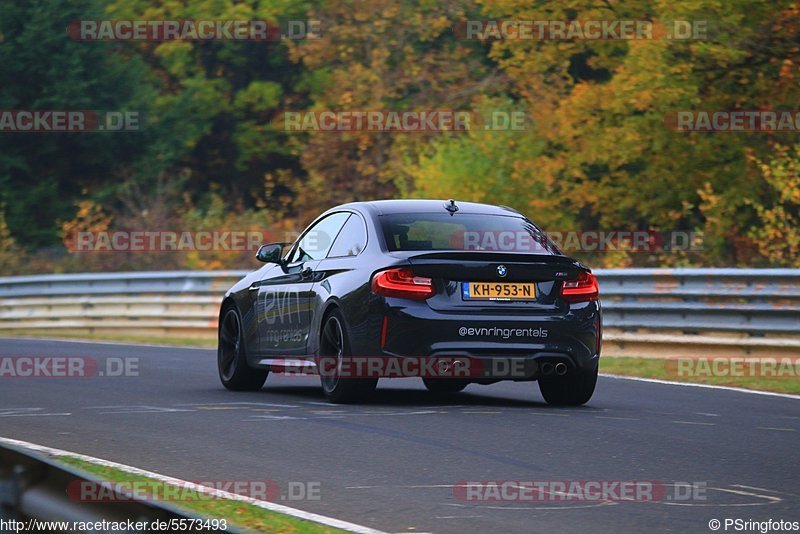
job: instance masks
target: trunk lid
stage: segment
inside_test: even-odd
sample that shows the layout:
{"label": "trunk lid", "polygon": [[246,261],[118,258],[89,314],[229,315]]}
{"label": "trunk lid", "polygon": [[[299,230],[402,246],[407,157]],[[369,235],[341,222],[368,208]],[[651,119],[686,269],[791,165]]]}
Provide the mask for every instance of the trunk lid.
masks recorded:
{"label": "trunk lid", "polygon": [[[438,290],[435,296],[426,301],[433,310],[445,312],[450,311],[462,313],[510,312],[518,313],[522,310],[532,313],[551,313],[568,310],[568,305],[559,298],[563,280],[576,278],[579,272],[586,269],[574,259],[562,255],[474,251],[443,251],[422,253],[418,252],[394,252],[390,255],[409,261],[414,275],[431,278]],[[509,293],[515,286],[508,286],[509,297],[496,297],[492,299],[476,298],[475,292],[487,287],[493,289],[499,287],[505,292],[505,284],[535,284],[535,296],[522,296],[523,286],[516,286],[521,299],[513,298]],[[481,283],[480,287],[470,286],[468,290],[464,284]]]}

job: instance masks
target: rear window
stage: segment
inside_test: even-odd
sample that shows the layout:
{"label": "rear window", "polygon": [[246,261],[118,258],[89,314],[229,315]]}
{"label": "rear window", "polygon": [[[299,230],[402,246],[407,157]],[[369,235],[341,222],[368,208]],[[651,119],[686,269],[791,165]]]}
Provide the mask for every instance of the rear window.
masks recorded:
{"label": "rear window", "polygon": [[482,251],[551,254],[561,254],[560,250],[549,240],[544,232],[530,221],[521,217],[497,215],[422,213],[384,215],[380,217],[381,226],[389,251],[423,251],[427,250],[448,251]]}

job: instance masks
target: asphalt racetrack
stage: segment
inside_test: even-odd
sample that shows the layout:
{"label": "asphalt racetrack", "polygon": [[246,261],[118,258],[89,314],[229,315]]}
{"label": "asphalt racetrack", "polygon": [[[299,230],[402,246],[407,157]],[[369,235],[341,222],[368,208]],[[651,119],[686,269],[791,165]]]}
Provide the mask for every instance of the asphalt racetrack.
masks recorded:
{"label": "asphalt racetrack", "polygon": [[[471,385],[461,394],[438,398],[425,390],[420,379],[382,380],[372,400],[360,405],[329,405],[322,396],[318,378],[271,375],[261,392],[237,393],[224,390],[218,381],[214,350],[17,339],[1,339],[0,356],[84,356],[103,361],[109,358],[137,358],[138,376],[78,378],[0,378],[0,436],[81,453],[188,480],[261,480],[319,482],[319,499],[285,502],[281,504],[390,532],[618,532],[643,531],[710,532],[709,520],[800,521],[800,399],[601,377],[595,396],[586,407],[556,408],[545,405],[535,383],[502,383],[490,386]],[[656,498],[633,501],[543,498],[535,499],[487,500],[484,494],[465,499],[463,481],[655,481],[665,492]]]}

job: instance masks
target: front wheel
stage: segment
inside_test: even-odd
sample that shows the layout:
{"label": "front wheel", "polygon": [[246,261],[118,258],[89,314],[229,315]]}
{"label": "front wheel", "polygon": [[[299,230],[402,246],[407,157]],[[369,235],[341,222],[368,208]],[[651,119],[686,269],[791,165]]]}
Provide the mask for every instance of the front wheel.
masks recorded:
{"label": "front wheel", "polygon": [[572,371],[562,376],[552,375],[540,377],[538,381],[541,393],[548,404],[554,405],[573,406],[582,405],[589,401],[594,392],[598,375],[598,366],[589,371]]}
{"label": "front wheel", "polygon": [[224,387],[230,390],[241,391],[255,391],[261,389],[268,376],[268,370],[254,369],[248,366],[246,359],[246,351],[241,318],[237,308],[233,306],[228,306],[223,313],[219,327],[218,348],[218,370],[220,379]]}
{"label": "front wheel", "polygon": [[[374,390],[378,382],[378,378],[346,377],[341,375],[346,359],[351,355],[349,339],[347,333],[343,316],[338,309],[334,309],[326,318],[322,328],[319,355],[321,364],[324,360],[325,365],[320,365],[321,370],[320,375],[322,388],[328,400],[333,403],[346,403],[358,401]],[[327,365],[328,361],[332,365]]]}

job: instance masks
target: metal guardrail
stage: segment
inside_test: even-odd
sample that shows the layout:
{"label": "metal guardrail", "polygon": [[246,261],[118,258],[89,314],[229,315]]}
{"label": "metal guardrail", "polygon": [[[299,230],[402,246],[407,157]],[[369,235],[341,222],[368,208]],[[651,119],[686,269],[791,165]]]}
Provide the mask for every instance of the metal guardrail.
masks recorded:
{"label": "metal guardrail", "polygon": [[85,295],[159,293],[221,294],[248,271],[229,270],[231,271],[173,271],[61,274],[0,277],[0,298],[20,296]]}
{"label": "metal guardrail", "polygon": [[[3,526],[3,532],[84,532],[74,528],[76,523],[115,523],[124,525],[130,522],[147,524],[147,528],[136,530],[140,532],[160,532],[174,529],[167,527],[173,519],[178,526],[183,521],[185,526],[191,525],[190,520],[202,520],[200,516],[184,512],[169,504],[152,500],[143,501],[131,499],[113,485],[104,485],[104,481],[73,468],[59,464],[49,458],[17,447],[0,445],[0,522]],[[92,501],[76,499],[74,489],[87,482],[103,488],[103,498]],[[241,532],[231,526],[226,532]],[[121,532],[103,528],[101,532]],[[154,524],[157,520],[164,528]]]}
{"label": "metal guardrail", "polygon": [[607,327],[627,329],[673,329],[691,333],[709,331],[746,333],[753,336],[789,333],[800,334],[800,270],[786,269],[624,269],[595,271],[599,278],[604,308],[604,321]]}
{"label": "metal guardrail", "polygon": [[[800,318],[800,269],[602,269],[595,271],[599,278],[604,311],[605,341],[620,348],[624,344],[687,344],[787,348],[800,352]],[[48,330],[53,332],[74,330],[90,332],[111,331],[168,335],[214,335],[220,297],[246,271],[171,271],[23,276],[0,278],[0,330]]]}
{"label": "metal guardrail", "polygon": [[124,333],[164,335],[211,335],[215,332],[221,296],[233,283],[244,275],[246,271],[165,271],[155,272],[93,273],[0,277],[0,330],[30,330],[73,331],[95,333],[100,331]]}

